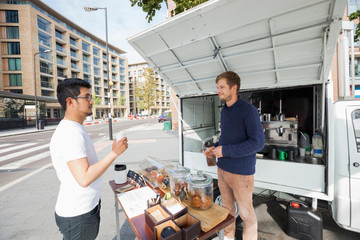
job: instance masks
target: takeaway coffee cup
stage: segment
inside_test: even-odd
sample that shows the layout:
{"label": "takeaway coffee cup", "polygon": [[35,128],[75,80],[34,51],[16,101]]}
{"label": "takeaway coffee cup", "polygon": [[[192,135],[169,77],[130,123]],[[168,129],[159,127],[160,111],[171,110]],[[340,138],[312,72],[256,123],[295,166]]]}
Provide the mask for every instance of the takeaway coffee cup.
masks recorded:
{"label": "takeaway coffee cup", "polygon": [[121,132],[118,132],[115,136],[116,141],[120,141],[122,138],[126,137],[126,136],[125,132],[119,131]]}
{"label": "takeaway coffee cup", "polygon": [[287,157],[287,153],[284,151],[280,150],[278,151],[279,153],[278,158],[281,160],[285,160]]}
{"label": "takeaway coffee cup", "polygon": [[208,167],[209,166],[216,166],[216,157],[217,156],[213,155],[209,157],[207,156],[206,158]]}
{"label": "takeaway coffee cup", "polygon": [[115,184],[122,184],[126,182],[127,182],[127,174],[126,165],[122,164],[115,164]]}
{"label": "takeaway coffee cup", "polygon": [[301,157],[305,157],[306,149],[307,148],[299,148],[300,155]]}

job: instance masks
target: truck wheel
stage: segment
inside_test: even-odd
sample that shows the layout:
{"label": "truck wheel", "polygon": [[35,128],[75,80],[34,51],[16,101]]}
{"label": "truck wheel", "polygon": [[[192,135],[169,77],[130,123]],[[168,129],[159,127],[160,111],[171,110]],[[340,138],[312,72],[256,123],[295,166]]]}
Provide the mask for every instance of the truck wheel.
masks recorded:
{"label": "truck wheel", "polygon": [[[214,199],[213,199],[215,204],[219,204],[217,205],[222,206],[222,203],[221,196],[219,188],[215,188],[214,191]],[[234,202],[235,206],[235,210],[236,226],[237,228],[241,226],[240,224],[243,222],[241,218],[238,213],[238,207],[236,201]]]}

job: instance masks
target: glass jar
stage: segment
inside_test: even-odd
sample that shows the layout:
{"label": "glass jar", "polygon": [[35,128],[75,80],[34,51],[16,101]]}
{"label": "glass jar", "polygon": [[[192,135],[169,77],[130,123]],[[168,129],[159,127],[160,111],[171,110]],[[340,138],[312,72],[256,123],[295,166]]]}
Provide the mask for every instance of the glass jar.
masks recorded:
{"label": "glass jar", "polygon": [[169,173],[170,183],[170,190],[172,195],[179,196],[182,189],[183,189],[186,193],[188,188],[187,184],[187,180],[190,175],[190,169],[185,167],[184,167],[180,166],[182,167],[171,168],[173,169],[168,169],[167,172]]}
{"label": "glass jar", "polygon": [[190,206],[195,209],[200,210],[206,210],[212,207],[213,201],[213,179],[210,175],[206,174],[203,174],[203,172],[198,170],[197,175],[190,176],[189,180]]}

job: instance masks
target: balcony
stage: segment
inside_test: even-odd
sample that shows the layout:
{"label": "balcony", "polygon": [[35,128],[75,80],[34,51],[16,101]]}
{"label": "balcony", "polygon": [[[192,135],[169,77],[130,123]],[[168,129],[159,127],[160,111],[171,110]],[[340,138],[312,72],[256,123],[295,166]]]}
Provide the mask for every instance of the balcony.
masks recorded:
{"label": "balcony", "polygon": [[65,61],[61,59],[57,58],[57,65],[58,67],[67,68],[67,61]]}
{"label": "balcony", "polygon": [[67,56],[67,52],[63,47],[56,45],[56,51],[59,55],[66,56]]}
{"label": "balcony", "polygon": [[91,55],[90,46],[87,46],[83,45],[82,47],[83,53],[85,53],[87,55]]}
{"label": "balcony", "polygon": [[79,50],[80,48],[78,43],[71,39],[70,40],[70,46],[72,49]]}
{"label": "balcony", "polygon": [[45,67],[41,67],[40,65],[40,73],[44,73],[42,74],[52,76],[53,74],[53,69]]}
{"label": "balcony", "polygon": [[80,61],[80,55],[75,53],[76,52],[71,51],[70,53],[71,59],[75,60],[76,61]]}
{"label": "balcony", "polygon": [[58,79],[63,79],[67,78],[67,74],[66,76],[63,72],[59,72],[58,70],[57,75]]}
{"label": "balcony", "polygon": [[66,44],[66,40],[64,36],[58,32],[55,32],[56,40],[58,42],[64,44]]}
{"label": "balcony", "polygon": [[41,81],[41,87],[43,88],[47,88],[54,89],[54,85],[55,84],[51,83],[45,81]]}
{"label": "balcony", "polygon": [[99,76],[101,76],[100,69],[96,68],[94,68],[94,75]]}
{"label": "balcony", "polygon": [[71,69],[77,72],[80,72],[80,68],[76,65],[77,64],[71,63]]}

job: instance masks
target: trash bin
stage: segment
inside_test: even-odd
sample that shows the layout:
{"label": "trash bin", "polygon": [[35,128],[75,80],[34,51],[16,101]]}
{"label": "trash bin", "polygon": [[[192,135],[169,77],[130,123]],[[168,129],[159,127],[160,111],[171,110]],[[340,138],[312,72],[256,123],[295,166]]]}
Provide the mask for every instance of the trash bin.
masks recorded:
{"label": "trash bin", "polygon": [[39,120],[39,129],[44,129],[44,122],[45,124],[44,120]]}
{"label": "trash bin", "polygon": [[164,124],[163,127],[163,131],[167,131],[171,130],[172,126],[171,125],[171,121],[164,121],[163,124]]}

